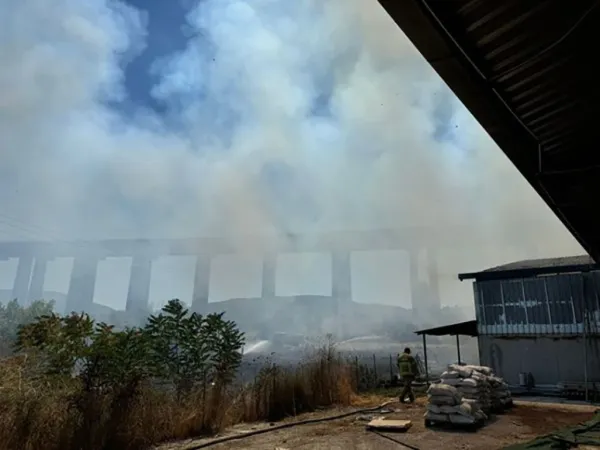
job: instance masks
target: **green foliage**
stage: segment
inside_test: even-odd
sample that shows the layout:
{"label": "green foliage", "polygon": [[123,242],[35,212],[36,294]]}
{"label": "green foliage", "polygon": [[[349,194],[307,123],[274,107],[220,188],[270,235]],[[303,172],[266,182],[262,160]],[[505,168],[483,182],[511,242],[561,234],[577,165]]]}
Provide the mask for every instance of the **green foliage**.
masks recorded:
{"label": "green foliage", "polygon": [[43,315],[33,322],[22,326],[17,333],[16,349],[21,352],[34,351],[42,356],[46,375],[77,375],[87,390],[99,388],[118,388],[154,378],[173,383],[179,396],[201,384],[205,386],[207,382],[218,382],[221,386],[231,383],[241,362],[241,351],[244,341],[243,335],[237,328],[234,322],[223,320],[223,314],[212,314],[205,316],[189,312],[179,300],[171,300],[158,315],[150,316],[145,328],[128,328],[117,332],[113,326],[102,323],[97,324],[86,314],[73,314],[64,317],[54,314]]}
{"label": "green foliage", "polygon": [[144,330],[149,334],[151,342],[151,357],[156,367],[156,375],[163,379],[172,379],[179,393],[190,387],[194,380],[204,372],[208,363],[206,343],[201,334],[202,330],[201,318],[196,315],[189,316],[182,303],[176,300],[170,300],[159,315],[151,315]]}
{"label": "green foliage", "polygon": [[88,345],[79,359],[82,363],[81,374],[88,388],[121,388],[129,386],[135,386],[153,374],[152,366],[149,362],[150,350],[150,342],[146,333],[139,329],[133,328],[127,328],[121,331],[115,331],[113,326],[102,323],[98,323],[95,328]]}
{"label": "green foliage", "polygon": [[144,326],[119,329],[105,323],[95,323],[87,314],[56,315],[49,311],[19,328],[16,349],[22,354],[0,361],[0,404],[0,449],[99,450],[145,450],[160,442],[217,432],[227,425],[241,421],[273,420],[334,404],[349,404],[353,387],[352,372],[334,353],[331,343],[310,360],[294,369],[269,364],[271,370],[263,370],[252,384],[236,386],[232,382],[241,363],[244,336],[234,322],[226,320],[223,314],[202,315],[190,313],[179,300],[172,300],[158,313],[150,317]]}
{"label": "green foliage", "polygon": [[53,313],[39,317],[37,321],[21,326],[18,332],[16,346],[17,351],[35,350],[42,356],[46,373],[54,375],[69,375],[73,373],[76,362],[85,357],[94,331],[94,322],[87,314],[74,314],[64,317]]}
{"label": "green foliage", "polygon": [[173,381],[179,396],[201,384],[205,387],[208,381],[217,381],[221,384],[227,384],[231,381],[241,362],[241,349],[244,343],[243,335],[232,321],[225,321],[222,314],[211,314],[204,316],[194,313],[190,314],[179,300],[170,300],[160,314],[151,316],[144,330],[150,336],[152,360],[157,371],[156,375]]}
{"label": "green foliage", "polygon": [[[100,449],[127,448],[119,439],[126,434],[126,419],[134,416],[135,407],[143,401],[143,392],[158,396],[163,396],[163,400],[182,404],[193,403],[201,393],[202,415],[189,426],[198,431],[217,430],[224,419],[217,406],[228,393],[225,389],[233,380],[241,362],[241,349],[245,340],[234,322],[225,320],[222,313],[204,316],[189,312],[179,300],[171,300],[159,314],[150,316],[145,326],[117,330],[111,325],[96,322],[86,314],[72,314],[64,317],[54,314],[45,314],[34,321],[21,326],[17,334],[16,350],[25,354],[34,354],[42,369],[40,380],[51,388],[68,385],[74,389],[66,399],[73,423],[67,440],[84,444],[76,449]],[[208,398],[214,414],[205,414]],[[107,430],[113,430],[108,438]]]}
{"label": "green foliage", "polygon": [[13,344],[17,337],[19,326],[31,323],[41,316],[52,314],[54,303],[53,301],[48,302],[40,300],[32,302],[29,306],[21,306],[16,299],[4,304],[0,304],[0,355],[5,356],[11,353]]}
{"label": "green foliage", "polygon": [[206,317],[204,321],[204,334],[208,343],[208,347],[213,370],[211,380],[222,385],[231,382],[241,362],[242,356],[240,351],[244,344],[244,335],[237,329],[236,324],[232,321],[223,320],[224,313],[218,314],[211,314]]}

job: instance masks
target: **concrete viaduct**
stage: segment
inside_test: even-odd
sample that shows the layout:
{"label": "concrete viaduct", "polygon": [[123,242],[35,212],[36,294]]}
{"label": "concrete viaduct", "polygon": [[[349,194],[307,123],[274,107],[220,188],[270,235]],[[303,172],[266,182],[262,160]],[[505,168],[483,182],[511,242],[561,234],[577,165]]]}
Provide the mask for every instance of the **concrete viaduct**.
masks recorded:
{"label": "concrete viaduct", "polygon": [[246,252],[263,254],[262,298],[275,298],[276,263],[277,253],[328,252],[332,254],[332,297],[342,300],[352,300],[351,275],[351,253],[357,251],[392,250],[406,250],[410,256],[410,276],[413,301],[419,297],[419,309],[440,308],[440,302],[437,283],[438,278],[433,255],[428,253],[430,283],[424,284],[419,282],[418,265],[418,252],[424,248],[418,241],[419,230],[404,229],[398,230],[387,230],[329,233],[305,235],[263,235],[229,238],[155,239],[120,239],[97,241],[47,242],[0,242],[0,259],[19,259],[11,297],[28,301],[42,298],[47,262],[55,258],[73,257],[74,261],[67,298],[67,311],[80,311],[93,302],[98,261],[111,257],[131,257],[132,261],[126,307],[127,311],[146,310],[149,296],[152,260],[162,256],[193,256],[197,257],[192,304],[192,309],[199,312],[204,311],[208,302],[211,259],[217,255]]}

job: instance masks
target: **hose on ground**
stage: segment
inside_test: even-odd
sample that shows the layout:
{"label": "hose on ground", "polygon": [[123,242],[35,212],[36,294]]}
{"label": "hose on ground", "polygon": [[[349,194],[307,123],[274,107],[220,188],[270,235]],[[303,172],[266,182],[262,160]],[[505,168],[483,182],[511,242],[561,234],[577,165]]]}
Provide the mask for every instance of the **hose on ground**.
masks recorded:
{"label": "hose on ground", "polygon": [[393,442],[411,450],[420,450],[419,448],[406,443],[399,440],[390,436],[384,434],[380,432],[375,430],[370,430],[377,435]]}
{"label": "hose on ground", "polygon": [[388,401],[376,407],[357,410],[350,412],[328,417],[302,420],[303,421],[291,422],[282,424],[268,428],[261,429],[235,435],[215,439],[211,441],[184,448],[187,450],[197,450],[228,442],[235,440],[239,440],[275,431],[291,428],[296,426],[314,424],[337,420],[352,416],[358,414],[363,414],[376,412],[384,408],[388,405],[395,402],[393,401]]}

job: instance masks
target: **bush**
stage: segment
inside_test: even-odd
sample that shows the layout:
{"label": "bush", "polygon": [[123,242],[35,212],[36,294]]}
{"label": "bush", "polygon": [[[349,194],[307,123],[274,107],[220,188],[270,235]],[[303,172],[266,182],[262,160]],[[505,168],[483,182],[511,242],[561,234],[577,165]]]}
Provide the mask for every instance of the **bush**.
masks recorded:
{"label": "bush", "polygon": [[38,317],[52,313],[54,306],[54,302],[36,301],[27,306],[21,306],[16,299],[4,304],[0,304],[0,358],[12,355],[12,348],[17,337],[18,331],[20,326],[34,322]]}
{"label": "bush", "polygon": [[199,315],[188,311],[179,300],[172,300],[158,314],[150,317],[144,327],[118,330],[104,323],[96,323],[86,314],[63,316],[47,314],[19,328],[16,345],[17,355],[0,362],[0,450],[32,450],[36,449],[63,450],[145,449],[161,442],[214,433],[226,426],[241,421],[274,420],[331,405],[349,403],[356,385],[352,370],[336,353],[330,342],[294,369],[268,364],[251,385],[237,386],[235,380],[240,363],[244,337],[233,322],[224,319],[224,314]]}

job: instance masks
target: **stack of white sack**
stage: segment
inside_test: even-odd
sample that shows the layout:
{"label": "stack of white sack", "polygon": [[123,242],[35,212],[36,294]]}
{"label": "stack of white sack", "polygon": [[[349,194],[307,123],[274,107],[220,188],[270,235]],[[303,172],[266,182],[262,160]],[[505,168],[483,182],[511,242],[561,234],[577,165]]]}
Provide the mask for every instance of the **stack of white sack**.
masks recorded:
{"label": "stack of white sack", "polygon": [[492,374],[491,369],[482,366],[458,365],[449,365],[447,371],[442,374],[441,379],[442,383],[453,386],[462,394],[464,398],[471,400],[477,403],[484,412],[489,412],[492,406],[490,385],[487,378]]}
{"label": "stack of white sack", "polygon": [[427,421],[438,423],[448,423],[458,425],[469,425],[487,419],[477,402],[463,398],[462,394],[453,386],[441,383],[437,383],[430,386],[428,390],[428,401],[427,410],[424,416]]}
{"label": "stack of white sack", "polygon": [[493,375],[488,378],[491,388],[491,398],[492,408],[498,410],[502,410],[512,405],[513,401],[508,385],[502,378]]}

